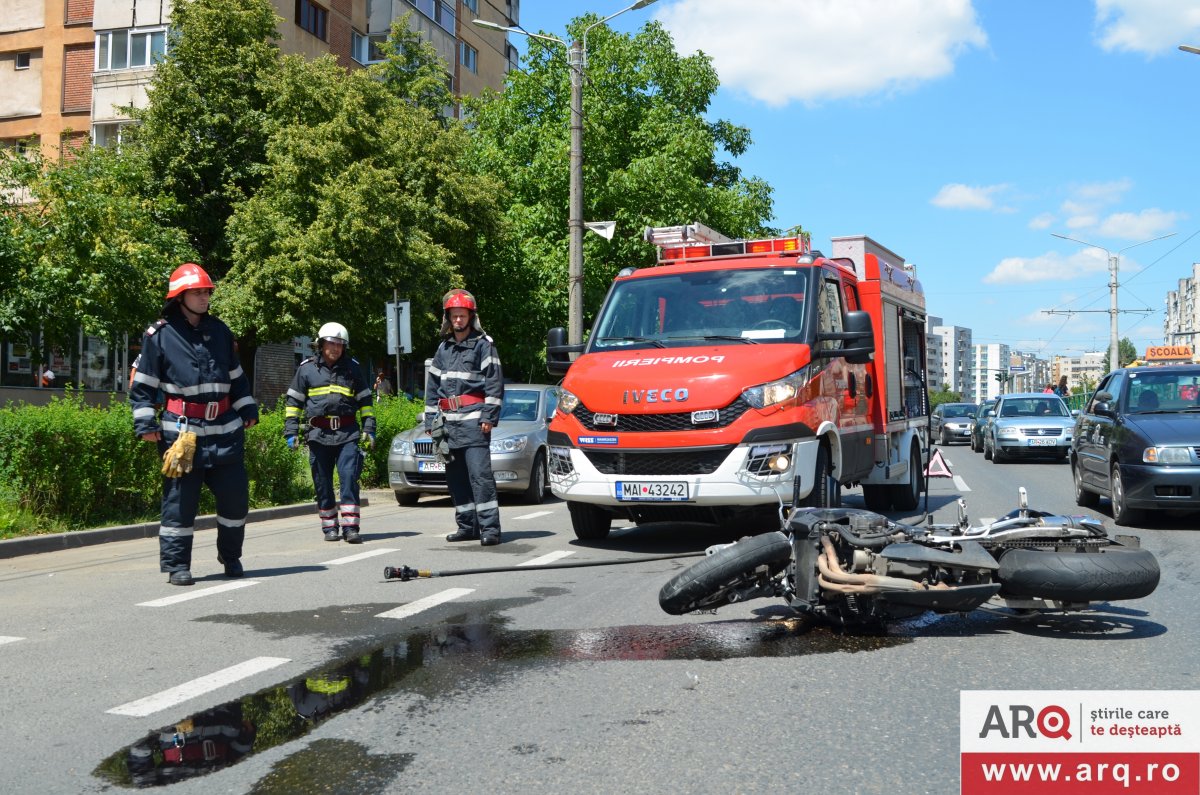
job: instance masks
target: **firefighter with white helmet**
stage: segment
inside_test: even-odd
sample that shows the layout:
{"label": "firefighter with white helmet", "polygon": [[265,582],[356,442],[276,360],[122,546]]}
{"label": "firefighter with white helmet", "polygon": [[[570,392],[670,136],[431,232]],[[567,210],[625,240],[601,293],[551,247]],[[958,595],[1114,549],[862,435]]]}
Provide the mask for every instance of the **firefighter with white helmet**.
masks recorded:
{"label": "firefighter with white helmet", "polygon": [[[315,355],[301,362],[286,395],[284,435],[290,447],[297,448],[302,414],[307,420],[306,439],[322,531],[326,541],[344,540],[353,544],[360,543],[359,480],[364,456],[357,444],[361,441],[369,448],[374,446],[376,424],[371,386],[364,377],[358,362],[346,353],[349,343],[349,333],[341,323],[327,322],[318,329]],[[341,489],[336,495],[332,481],[336,469]]]}
{"label": "firefighter with white helmet", "polygon": [[503,375],[499,356],[492,338],[484,333],[478,317],[476,301],[470,292],[455,288],[443,297],[442,338],[427,373],[425,426],[438,437],[443,437],[449,453],[446,465],[447,483],[455,506],[457,531],[447,536],[448,542],[479,540],[484,547],[501,543],[501,530],[497,494],[490,456],[491,432],[498,423],[503,399]]}
{"label": "firefighter with white helmet", "polygon": [[136,435],[157,443],[160,454],[172,457],[185,441],[191,448],[183,465],[171,470],[164,464],[162,512],[159,534],[161,571],[168,573],[171,585],[192,585],[191,562],[195,518],[201,485],[207,483],[215,497],[217,514],[217,554],[227,577],[243,576],[242,551],[249,503],[247,474],[244,461],[245,429],[258,422],[258,409],[238,357],[235,339],[229,328],[208,312],[214,285],[208,274],[195,263],[184,263],[172,273],[160,319],[146,329],[129,393]]}

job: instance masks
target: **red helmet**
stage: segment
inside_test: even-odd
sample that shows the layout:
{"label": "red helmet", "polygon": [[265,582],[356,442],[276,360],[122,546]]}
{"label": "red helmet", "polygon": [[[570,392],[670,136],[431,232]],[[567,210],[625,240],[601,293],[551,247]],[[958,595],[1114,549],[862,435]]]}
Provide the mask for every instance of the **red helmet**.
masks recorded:
{"label": "red helmet", "polygon": [[445,311],[451,308],[464,308],[473,312],[477,310],[476,302],[472,294],[463,289],[455,289],[447,293],[443,298],[443,306]]}
{"label": "red helmet", "polygon": [[170,276],[168,291],[166,295],[167,299],[175,298],[190,289],[213,289],[214,285],[208,274],[199,266],[193,263],[183,263]]}

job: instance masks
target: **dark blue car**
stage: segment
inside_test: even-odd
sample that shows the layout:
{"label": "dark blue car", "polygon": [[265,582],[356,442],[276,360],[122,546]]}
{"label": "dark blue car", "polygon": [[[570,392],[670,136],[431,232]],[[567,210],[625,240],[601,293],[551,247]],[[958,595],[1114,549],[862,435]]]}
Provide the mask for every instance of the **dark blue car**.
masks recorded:
{"label": "dark blue car", "polygon": [[1120,525],[1135,524],[1147,510],[1200,510],[1200,365],[1172,365],[1122,368],[1105,375],[1076,421],[1070,457],[1077,505],[1094,508],[1102,495],[1110,498],[1114,520]]}

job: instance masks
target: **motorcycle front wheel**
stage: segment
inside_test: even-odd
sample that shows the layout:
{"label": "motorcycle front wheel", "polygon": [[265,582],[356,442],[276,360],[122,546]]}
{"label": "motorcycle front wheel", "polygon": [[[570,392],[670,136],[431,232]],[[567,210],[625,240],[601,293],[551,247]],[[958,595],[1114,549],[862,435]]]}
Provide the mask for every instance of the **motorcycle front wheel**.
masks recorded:
{"label": "motorcycle front wheel", "polygon": [[1011,548],[999,557],[1000,566],[997,576],[1002,585],[1001,595],[1016,596],[1071,602],[1103,602],[1141,598],[1153,592],[1159,582],[1160,570],[1156,558],[1147,550],[1114,545],[1097,552],[1077,552]]}
{"label": "motorcycle front wheel", "polygon": [[731,546],[723,548],[675,576],[661,588],[659,598],[660,607],[668,614],[677,615],[728,603],[728,594],[731,589],[752,582],[759,566],[767,566],[772,576],[782,570],[791,557],[791,544],[781,532],[771,532],[741,540]]}

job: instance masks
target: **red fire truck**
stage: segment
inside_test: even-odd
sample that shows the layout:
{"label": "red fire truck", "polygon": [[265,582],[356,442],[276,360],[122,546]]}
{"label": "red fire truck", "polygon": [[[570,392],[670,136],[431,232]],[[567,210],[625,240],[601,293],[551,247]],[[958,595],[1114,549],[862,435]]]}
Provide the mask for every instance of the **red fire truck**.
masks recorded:
{"label": "red fire truck", "polygon": [[812,249],[807,234],[764,240],[731,240],[699,224],[647,229],[646,238],[660,249],[657,265],[618,273],[584,346],[567,346],[562,328],[548,332],[548,369],[564,377],[558,412],[550,427],[550,479],[553,492],[567,502],[576,536],[590,540],[605,539],[616,516],[641,524],[656,521],[695,521],[773,527],[783,505],[838,506],[842,487],[861,484],[867,506],[874,510],[915,509],[923,486],[928,400],[925,385],[925,304],[921,286],[902,258],[865,236],[835,237],[830,258]]}

